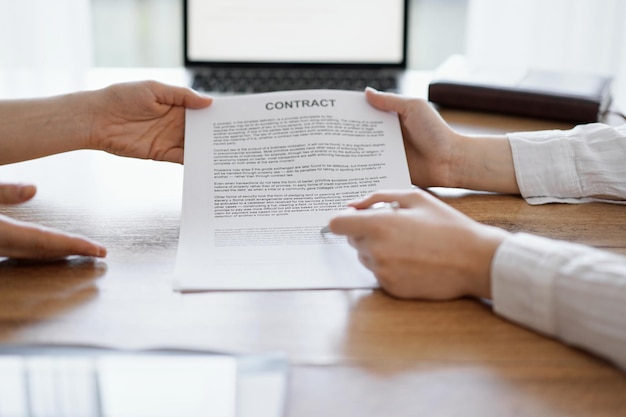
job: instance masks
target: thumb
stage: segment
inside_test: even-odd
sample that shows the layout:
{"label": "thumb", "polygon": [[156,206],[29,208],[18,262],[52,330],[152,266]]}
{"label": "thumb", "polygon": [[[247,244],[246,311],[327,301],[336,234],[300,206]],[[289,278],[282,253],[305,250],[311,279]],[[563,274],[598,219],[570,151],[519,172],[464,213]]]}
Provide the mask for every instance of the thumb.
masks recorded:
{"label": "thumb", "polygon": [[212,104],[213,100],[212,97],[206,96],[199,93],[189,88],[181,88],[178,92],[184,107],[192,109],[199,109],[204,108]]}
{"label": "thumb", "polygon": [[404,114],[407,108],[408,99],[399,95],[385,92],[381,92],[370,87],[366,87],[365,93],[368,103],[378,110],[395,112],[399,114]]}
{"label": "thumb", "polygon": [[157,101],[161,104],[180,106],[187,108],[198,109],[209,106],[213,100],[211,97],[204,95],[190,88],[185,87],[173,86],[153,81],[149,81],[145,83],[157,97]]}
{"label": "thumb", "polygon": [[4,184],[0,183],[0,204],[16,204],[24,202],[30,200],[34,196],[36,192],[36,188],[34,185],[26,184]]}

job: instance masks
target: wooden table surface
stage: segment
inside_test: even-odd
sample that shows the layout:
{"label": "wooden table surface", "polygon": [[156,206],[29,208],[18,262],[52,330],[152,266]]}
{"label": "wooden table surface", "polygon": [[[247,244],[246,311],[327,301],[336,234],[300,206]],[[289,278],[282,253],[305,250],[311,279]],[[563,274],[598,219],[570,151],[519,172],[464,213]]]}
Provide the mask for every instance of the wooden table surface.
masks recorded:
{"label": "wooden table surface", "polygon": [[[18,207],[0,206],[1,214],[86,235],[107,245],[110,254],[103,260],[76,258],[50,264],[42,264],[0,260],[0,342],[7,344],[24,343],[91,344],[126,348],[179,347],[246,352],[285,351],[292,364],[286,415],[295,417],[346,416],[626,416],[626,375],[602,360],[494,316],[488,304],[468,299],[447,302],[399,301],[377,290],[350,290],[178,293],[172,290],[171,281],[177,243],[182,189],[182,166],[121,158],[94,151],[79,151],[0,168],[0,181],[34,182],[40,190],[34,200]],[[477,220],[513,231],[522,231],[588,244],[626,255],[626,207],[603,204],[528,206],[520,197],[453,190],[434,189],[444,200]],[[556,123],[446,111],[443,116],[459,130],[489,133],[567,127]]]}

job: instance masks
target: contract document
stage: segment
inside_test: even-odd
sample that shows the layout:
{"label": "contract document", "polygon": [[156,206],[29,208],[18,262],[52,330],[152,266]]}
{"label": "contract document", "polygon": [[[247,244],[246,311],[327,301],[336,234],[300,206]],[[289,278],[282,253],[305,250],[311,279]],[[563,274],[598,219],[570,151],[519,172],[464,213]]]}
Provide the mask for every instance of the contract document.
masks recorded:
{"label": "contract document", "polygon": [[364,93],[338,90],[304,90],[237,96],[216,97],[212,105],[206,109],[186,111],[183,200],[174,285],[180,291],[224,290],[316,289],[372,288],[378,285],[373,274],[359,263],[356,252],[343,237],[319,232],[336,213],[346,208],[346,203],[380,189],[405,189],[411,186],[400,126],[397,114],[377,110],[367,103]]}

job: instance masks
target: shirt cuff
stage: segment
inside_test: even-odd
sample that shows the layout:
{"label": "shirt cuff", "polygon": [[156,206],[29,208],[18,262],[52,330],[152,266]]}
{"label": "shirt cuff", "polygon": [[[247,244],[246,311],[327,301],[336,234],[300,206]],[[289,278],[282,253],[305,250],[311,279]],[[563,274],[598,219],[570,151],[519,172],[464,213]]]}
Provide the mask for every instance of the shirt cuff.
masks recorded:
{"label": "shirt cuff", "polygon": [[554,294],[555,280],[560,267],[570,259],[570,250],[560,248],[558,252],[554,251],[555,241],[550,239],[523,233],[519,233],[510,236],[499,246],[495,254],[491,269],[493,306],[496,313],[513,321],[548,335],[555,335],[557,330],[555,317]]}
{"label": "shirt cuff", "polygon": [[626,124],[614,127],[600,123],[591,123],[577,126],[569,130],[558,130],[510,133],[508,136],[511,147],[516,178],[521,194],[529,204],[542,204],[554,202],[565,203],[581,203],[595,201],[622,204],[626,203],[626,187],[624,183],[624,157],[626,153]]}
{"label": "shirt cuff", "polygon": [[[574,198],[584,196],[579,181],[573,152],[567,141],[563,139],[565,135],[563,131],[548,131],[511,133],[507,135],[511,146],[516,178],[521,194],[530,204],[542,204],[552,202],[563,202],[561,198],[553,196],[566,196],[570,197],[568,202],[573,202]],[[555,175],[556,171],[560,175]]]}

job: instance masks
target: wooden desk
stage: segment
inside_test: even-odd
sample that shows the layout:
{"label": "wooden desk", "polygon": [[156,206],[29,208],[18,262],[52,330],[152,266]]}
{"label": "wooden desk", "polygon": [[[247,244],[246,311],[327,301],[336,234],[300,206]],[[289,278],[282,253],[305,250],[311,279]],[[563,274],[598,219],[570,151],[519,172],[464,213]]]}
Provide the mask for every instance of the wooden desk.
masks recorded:
{"label": "wooden desk", "polygon": [[[90,151],[80,151],[0,168],[0,180],[38,183],[39,193],[33,201],[18,207],[0,207],[2,214],[86,235],[107,245],[110,254],[103,260],[77,258],[51,264],[25,264],[7,260],[0,262],[0,341],[4,343],[72,343],[127,347],[188,347],[234,351],[285,351],[293,364],[287,415],[296,417],[343,416],[626,416],[626,375],[603,361],[522,328],[493,315],[489,306],[470,299],[447,302],[398,301],[377,290],[337,291],[215,292],[180,295],[170,288],[176,250],[182,189],[182,167],[171,164],[127,159]],[[587,244],[626,254],[626,208],[604,204],[528,206],[520,197],[436,189],[446,201],[476,219],[514,231],[524,231]],[[551,123],[446,111],[443,115],[460,130],[497,132],[565,126]]]}

